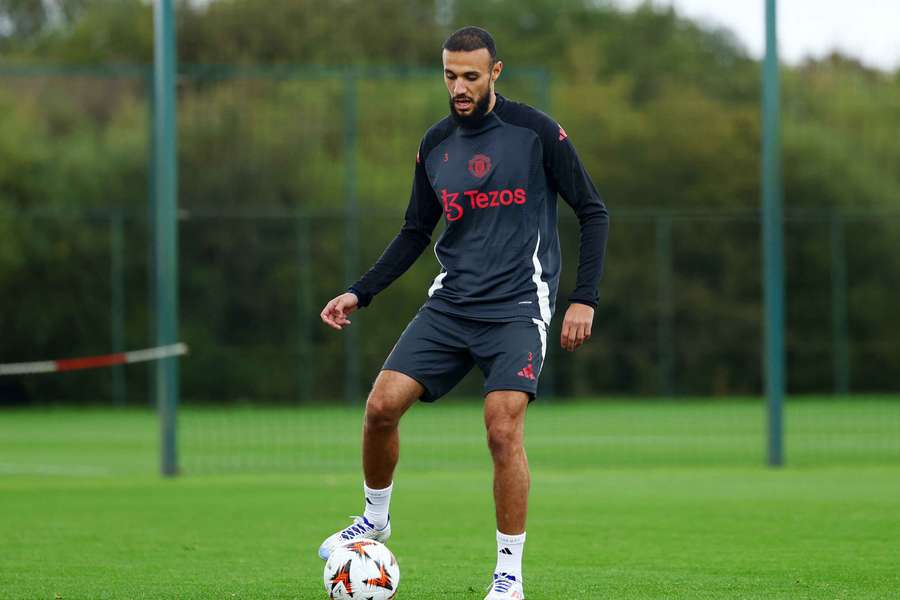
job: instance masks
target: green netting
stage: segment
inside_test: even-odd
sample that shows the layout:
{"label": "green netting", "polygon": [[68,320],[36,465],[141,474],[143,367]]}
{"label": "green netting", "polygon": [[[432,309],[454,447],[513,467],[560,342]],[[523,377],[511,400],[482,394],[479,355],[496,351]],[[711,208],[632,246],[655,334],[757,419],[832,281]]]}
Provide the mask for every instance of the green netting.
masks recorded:
{"label": "green netting", "polygon": [[[438,266],[430,252],[354,321],[350,340],[323,327],[317,318],[322,305],[372,263],[401,225],[418,141],[425,128],[446,111],[445,90],[431,72],[196,68],[184,72],[179,89],[181,337],[192,349],[182,363],[182,443],[185,468],[206,471],[329,467],[356,464],[360,408],[369,385],[405,324],[421,304]],[[671,104],[637,102],[615,84],[549,83],[543,72],[506,74],[501,92],[548,108],[563,121],[602,191],[619,190],[609,197],[613,224],[594,338],[573,356],[558,350],[559,312],[551,330],[548,358],[533,426],[534,459],[563,465],[573,444],[599,464],[695,461],[754,463],[761,459],[764,440],[762,403],[728,399],[757,396],[762,391],[760,247],[752,139],[741,146],[742,127],[757,117],[742,108],[710,122],[709,107],[688,93]],[[145,70],[34,72],[0,78],[3,155],[29,176],[23,188],[3,189],[0,221],[0,363],[81,356],[152,345],[151,233],[146,208],[151,189]],[[789,461],[896,461],[897,401],[859,396],[900,391],[900,314],[896,309],[900,264],[900,214],[882,205],[813,206],[804,178],[826,177],[822,168],[787,163],[788,186],[786,232],[788,383],[790,393],[786,445]],[[149,406],[152,394],[148,367],[134,367],[4,380],[3,397],[20,403]],[[411,417],[412,449],[435,461],[484,461],[477,406],[456,405],[481,393],[478,373],[464,380],[447,402]],[[560,298],[574,285],[579,226],[565,203],[560,202],[560,233],[564,263]],[[808,107],[787,112],[789,146],[816,140]],[[640,161],[656,166],[670,148],[684,148],[651,174],[671,184],[668,194],[655,197]],[[724,151],[735,166],[719,187],[697,176],[698,169],[721,169],[716,157]],[[728,133],[724,147],[700,147],[693,132],[710,125]],[[572,398],[628,397],[627,404],[606,400],[583,416]],[[629,118],[615,121],[586,106],[622,110]],[[616,147],[634,158],[634,171],[623,172]],[[330,446],[344,439],[339,458]]]}

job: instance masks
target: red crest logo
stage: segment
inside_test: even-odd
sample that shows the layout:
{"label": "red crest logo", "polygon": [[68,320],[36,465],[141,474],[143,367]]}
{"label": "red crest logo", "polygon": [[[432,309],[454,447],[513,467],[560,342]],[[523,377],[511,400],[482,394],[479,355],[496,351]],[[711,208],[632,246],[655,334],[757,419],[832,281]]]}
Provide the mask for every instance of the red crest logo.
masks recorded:
{"label": "red crest logo", "polygon": [[480,179],[487,175],[492,166],[491,160],[489,156],[482,154],[476,154],[468,163],[468,170],[476,178]]}

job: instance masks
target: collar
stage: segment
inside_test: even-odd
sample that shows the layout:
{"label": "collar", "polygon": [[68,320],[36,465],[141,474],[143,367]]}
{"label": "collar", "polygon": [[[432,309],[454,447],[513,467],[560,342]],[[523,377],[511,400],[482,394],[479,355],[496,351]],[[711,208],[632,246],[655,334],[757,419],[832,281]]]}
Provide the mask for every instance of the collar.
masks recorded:
{"label": "collar", "polygon": [[500,94],[495,92],[496,100],[495,98],[495,103],[494,107],[491,112],[496,112],[502,110],[507,101],[507,99]]}
{"label": "collar", "polygon": [[486,114],[478,126],[474,128],[465,128],[457,126],[460,135],[467,136],[472,136],[481,134],[502,124],[502,120],[498,114],[503,108],[507,102],[506,98],[495,92],[495,101],[494,106],[491,111]]}

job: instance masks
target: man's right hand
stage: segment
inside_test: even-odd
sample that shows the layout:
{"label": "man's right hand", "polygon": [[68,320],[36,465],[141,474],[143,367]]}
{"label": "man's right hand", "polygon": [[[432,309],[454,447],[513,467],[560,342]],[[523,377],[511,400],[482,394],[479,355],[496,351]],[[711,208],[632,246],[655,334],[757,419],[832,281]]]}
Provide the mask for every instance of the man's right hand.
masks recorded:
{"label": "man's right hand", "polygon": [[351,324],[347,317],[358,308],[358,297],[349,291],[336,297],[328,302],[320,314],[322,321],[331,327],[338,330],[342,330],[345,325]]}

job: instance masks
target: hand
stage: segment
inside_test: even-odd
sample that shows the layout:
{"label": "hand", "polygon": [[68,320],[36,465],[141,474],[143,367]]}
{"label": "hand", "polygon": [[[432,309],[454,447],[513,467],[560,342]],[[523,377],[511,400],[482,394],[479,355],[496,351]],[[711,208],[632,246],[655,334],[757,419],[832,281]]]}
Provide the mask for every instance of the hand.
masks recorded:
{"label": "hand", "polygon": [[568,351],[572,352],[579,347],[590,338],[594,309],[590,306],[578,303],[572,303],[569,307],[565,315],[561,332],[561,346]]}
{"label": "hand", "polygon": [[358,308],[358,299],[355,294],[348,292],[335,297],[328,302],[320,314],[322,321],[331,327],[338,330],[342,330],[344,326],[352,323],[346,317]]}

